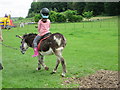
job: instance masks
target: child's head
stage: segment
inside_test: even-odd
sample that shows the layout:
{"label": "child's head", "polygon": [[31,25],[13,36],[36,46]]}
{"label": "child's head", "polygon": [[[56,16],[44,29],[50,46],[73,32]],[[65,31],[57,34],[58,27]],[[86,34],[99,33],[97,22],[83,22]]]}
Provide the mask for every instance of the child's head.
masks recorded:
{"label": "child's head", "polygon": [[48,19],[49,15],[49,9],[47,8],[42,8],[42,11],[41,9],[40,13],[43,19],[46,19],[44,20]]}

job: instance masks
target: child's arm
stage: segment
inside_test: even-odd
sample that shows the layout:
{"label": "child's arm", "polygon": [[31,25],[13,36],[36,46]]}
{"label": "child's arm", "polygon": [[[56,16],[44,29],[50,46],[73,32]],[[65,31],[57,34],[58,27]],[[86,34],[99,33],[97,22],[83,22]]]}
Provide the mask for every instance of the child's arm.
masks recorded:
{"label": "child's arm", "polygon": [[41,25],[41,21],[39,19],[38,26],[38,31],[40,34]]}
{"label": "child's arm", "polygon": [[49,24],[49,29],[50,27],[51,21]]}
{"label": "child's arm", "polygon": [[50,25],[51,23],[49,19],[49,21],[49,28],[50,30]]}

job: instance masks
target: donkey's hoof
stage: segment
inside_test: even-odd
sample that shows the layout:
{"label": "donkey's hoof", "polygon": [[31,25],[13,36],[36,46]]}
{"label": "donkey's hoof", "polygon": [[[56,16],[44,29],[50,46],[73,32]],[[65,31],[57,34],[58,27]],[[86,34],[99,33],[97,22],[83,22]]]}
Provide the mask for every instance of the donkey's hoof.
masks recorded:
{"label": "donkey's hoof", "polygon": [[65,77],[65,74],[63,73],[60,75],[63,77]]}
{"label": "donkey's hoof", "polygon": [[42,68],[36,68],[37,72],[38,71]]}
{"label": "donkey's hoof", "polygon": [[55,74],[57,72],[52,72],[49,74]]}
{"label": "donkey's hoof", "polygon": [[49,70],[49,68],[47,67],[45,67],[45,70]]}
{"label": "donkey's hoof", "polygon": [[57,73],[56,72],[56,70],[54,70],[50,73],[53,74]]}

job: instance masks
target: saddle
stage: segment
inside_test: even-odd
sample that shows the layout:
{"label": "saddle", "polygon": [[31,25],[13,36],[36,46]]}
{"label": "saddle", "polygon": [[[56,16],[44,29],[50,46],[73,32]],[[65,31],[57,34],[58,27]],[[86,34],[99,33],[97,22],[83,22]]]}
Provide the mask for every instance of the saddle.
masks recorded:
{"label": "saddle", "polygon": [[48,33],[44,35],[43,35],[38,43],[38,50],[40,50],[40,45],[42,41],[47,39],[48,38],[49,38],[52,33]]}

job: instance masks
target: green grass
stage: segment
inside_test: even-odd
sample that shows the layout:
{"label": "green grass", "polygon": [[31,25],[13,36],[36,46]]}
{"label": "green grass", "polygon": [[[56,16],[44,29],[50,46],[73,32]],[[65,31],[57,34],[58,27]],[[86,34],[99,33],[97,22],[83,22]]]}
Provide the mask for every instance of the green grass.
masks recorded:
{"label": "green grass", "polygon": [[[95,22],[90,22],[70,23],[65,23],[51,24],[51,31],[52,33],[59,32],[63,34],[66,37],[67,41],[67,45],[63,52],[63,55],[65,59],[67,67],[67,71],[66,77],[80,77],[88,75],[94,73],[97,71],[102,69],[107,70],[112,70],[117,71],[118,69],[118,34],[117,17],[114,18]],[[2,61],[4,66],[4,70],[2,72],[2,87],[5,88],[64,88],[68,87],[72,88],[76,87],[80,86],[76,84],[63,85],[63,78],[59,75],[62,73],[62,69],[61,64],[59,65],[57,73],[53,75],[50,74],[54,67],[56,63],[56,57],[54,56],[46,56],[45,58],[45,62],[48,67],[49,67],[49,71],[45,71],[42,67],[42,71],[37,71],[35,70],[37,66],[37,57],[33,58],[30,56],[33,55],[33,51],[30,47],[28,51],[27,51],[25,55],[22,55],[19,50],[16,50],[2,46]],[[19,48],[21,39],[15,37],[15,35],[22,35],[25,33],[31,33],[29,32],[37,33],[37,29],[33,27],[36,25],[27,25],[23,28],[12,28],[10,31],[4,30],[3,31],[4,44],[9,45],[16,48]]]}
{"label": "green grass", "polygon": [[[2,71],[0,71],[0,90],[2,89]],[[2,63],[2,47],[0,43],[0,63]]]}

